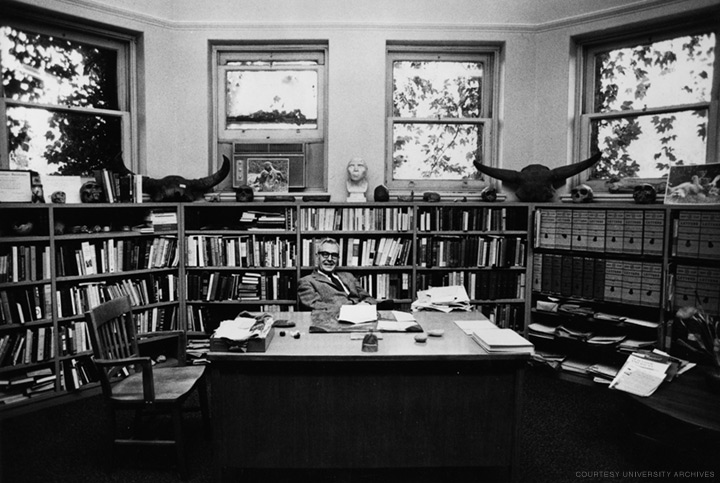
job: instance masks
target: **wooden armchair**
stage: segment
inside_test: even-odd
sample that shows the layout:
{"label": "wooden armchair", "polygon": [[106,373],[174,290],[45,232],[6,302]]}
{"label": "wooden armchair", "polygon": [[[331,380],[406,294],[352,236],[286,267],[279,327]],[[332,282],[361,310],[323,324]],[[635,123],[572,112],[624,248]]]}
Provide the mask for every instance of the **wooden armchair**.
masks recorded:
{"label": "wooden armchair", "polygon": [[[177,347],[181,350],[176,359],[168,358],[166,362],[155,364],[149,356],[141,356],[129,298],[123,297],[106,302],[86,313],[93,350],[93,359],[98,369],[103,394],[108,404],[113,445],[111,460],[117,446],[132,445],[163,446],[174,445],[179,475],[184,479],[187,473],[182,418],[186,401],[196,388],[206,431],[210,428],[205,370],[205,366],[184,366],[185,335],[182,331],[164,332],[158,338],[170,335],[179,337]],[[155,434],[140,436],[141,430],[147,429],[148,418],[164,415],[171,417],[174,439],[161,439]],[[128,410],[136,412],[130,437],[119,437],[115,412],[119,410]]]}

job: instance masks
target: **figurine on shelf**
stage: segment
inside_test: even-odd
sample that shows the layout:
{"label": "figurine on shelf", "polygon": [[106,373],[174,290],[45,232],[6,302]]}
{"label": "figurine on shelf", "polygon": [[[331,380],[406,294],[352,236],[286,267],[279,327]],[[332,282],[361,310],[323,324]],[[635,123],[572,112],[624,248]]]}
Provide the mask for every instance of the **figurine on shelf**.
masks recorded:
{"label": "figurine on shelf", "polygon": [[42,182],[40,174],[36,171],[31,171],[31,180],[32,202],[35,203],[45,203],[44,191]]}
{"label": "figurine on shelf", "polygon": [[349,162],[347,166],[348,178],[346,185],[348,193],[347,201],[354,202],[358,201],[363,202],[367,201],[366,194],[368,188],[367,173],[367,166],[364,160],[359,157],[353,157]]}

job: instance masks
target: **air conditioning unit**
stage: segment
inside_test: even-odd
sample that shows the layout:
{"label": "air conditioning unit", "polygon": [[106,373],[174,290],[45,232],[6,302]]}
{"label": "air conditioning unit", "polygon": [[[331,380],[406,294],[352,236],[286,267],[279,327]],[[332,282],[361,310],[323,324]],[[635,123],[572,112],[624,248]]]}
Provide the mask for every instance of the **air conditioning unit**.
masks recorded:
{"label": "air conditioning unit", "polygon": [[270,192],[286,192],[305,188],[305,178],[306,148],[304,143],[233,143],[233,189],[245,185],[250,185],[257,193]]}

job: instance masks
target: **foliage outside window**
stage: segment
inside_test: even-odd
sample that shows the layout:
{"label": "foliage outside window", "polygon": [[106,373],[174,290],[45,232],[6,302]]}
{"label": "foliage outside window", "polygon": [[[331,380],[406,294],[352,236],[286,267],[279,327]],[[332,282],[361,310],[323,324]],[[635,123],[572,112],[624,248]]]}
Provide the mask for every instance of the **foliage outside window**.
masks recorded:
{"label": "foliage outside window", "polygon": [[104,37],[33,24],[4,22],[0,26],[0,61],[2,65],[2,113],[7,124],[3,138],[7,156],[3,156],[4,168],[21,170],[30,169],[46,175],[92,175],[92,171],[102,167],[117,154],[123,153],[128,163],[132,162],[128,102],[128,94],[120,88],[128,86],[124,78],[127,72],[128,42],[108,39]]}
{"label": "foliage outside window", "polygon": [[717,98],[718,80],[716,75],[717,27],[698,30],[659,34],[624,39],[619,42],[585,45],[584,50],[585,76],[581,144],[586,155],[601,149],[603,157],[590,173],[589,180],[597,191],[625,192],[642,180],[653,182],[662,190],[671,166],[713,163],[717,138]]}
{"label": "foliage outside window", "polygon": [[388,116],[389,160],[386,166],[386,179],[389,187],[399,189],[428,189],[449,191],[476,188],[485,184],[473,164],[474,160],[480,158],[485,164],[494,164],[496,123],[496,97],[498,49],[474,47],[415,47],[389,46],[388,51]]}
{"label": "foliage outside window", "polygon": [[243,141],[262,140],[274,142],[291,142],[321,140],[324,132],[325,52],[314,47],[284,46],[240,47],[236,46],[225,49],[218,47],[218,116],[219,136],[221,141]]}

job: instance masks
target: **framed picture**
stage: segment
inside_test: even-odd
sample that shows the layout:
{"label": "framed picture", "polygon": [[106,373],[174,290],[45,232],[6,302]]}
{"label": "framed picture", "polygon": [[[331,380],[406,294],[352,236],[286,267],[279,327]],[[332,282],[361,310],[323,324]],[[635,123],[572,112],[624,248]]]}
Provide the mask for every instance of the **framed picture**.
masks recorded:
{"label": "framed picture", "polygon": [[32,183],[31,172],[28,170],[0,170],[0,202],[32,202]]}
{"label": "framed picture", "polygon": [[675,166],[670,168],[664,202],[668,204],[720,204],[720,163],[709,164],[681,166]]}
{"label": "framed picture", "polygon": [[266,193],[289,192],[289,185],[290,159],[281,157],[248,157],[245,162],[246,166],[246,176],[247,184],[252,187],[255,192],[260,193]]}

